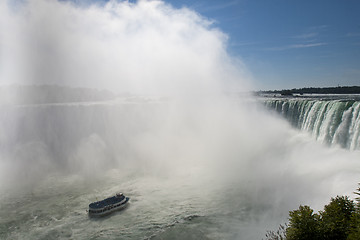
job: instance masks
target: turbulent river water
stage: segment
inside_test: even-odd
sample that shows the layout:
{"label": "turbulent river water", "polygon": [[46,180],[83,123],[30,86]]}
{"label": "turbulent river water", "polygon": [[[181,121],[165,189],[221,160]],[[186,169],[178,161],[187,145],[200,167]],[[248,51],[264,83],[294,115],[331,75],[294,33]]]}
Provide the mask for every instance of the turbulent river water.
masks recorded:
{"label": "turbulent river water", "polygon": [[[0,219],[0,239],[263,239],[267,230],[275,230],[279,224],[286,222],[288,211],[297,208],[299,204],[309,204],[319,210],[332,196],[346,194],[351,196],[357,185],[360,167],[359,141],[349,137],[346,143],[347,148],[330,147],[293,128],[284,120],[267,112],[259,101],[240,103],[236,101],[201,101],[197,104],[160,99],[139,98],[106,102],[2,106],[0,113]],[[86,212],[89,203],[112,195],[120,190],[131,198],[128,208],[104,218],[97,219],[89,218]],[[284,106],[286,99],[270,99],[267,106]],[[346,105],[344,113],[359,111],[354,102],[351,106]],[[351,129],[359,129],[358,120],[353,127],[353,119],[349,122]],[[317,120],[309,120],[308,126]]]}

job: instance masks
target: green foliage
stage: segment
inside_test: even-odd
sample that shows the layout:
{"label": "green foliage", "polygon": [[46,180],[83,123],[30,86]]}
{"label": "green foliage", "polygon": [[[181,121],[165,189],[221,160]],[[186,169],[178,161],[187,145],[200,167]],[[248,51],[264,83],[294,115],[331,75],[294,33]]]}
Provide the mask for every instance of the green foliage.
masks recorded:
{"label": "green foliage", "polygon": [[[347,239],[350,240],[359,240],[360,238],[360,197],[355,198],[355,199],[357,202],[355,213],[353,215],[351,219],[350,227],[350,231],[349,235]],[[358,187],[356,192],[353,192],[356,194],[360,196],[360,187]]]}
{"label": "green foliage", "polygon": [[318,214],[314,213],[312,209],[308,206],[300,206],[298,210],[290,211],[289,215],[290,217],[289,222],[289,226],[286,231],[287,239],[292,240],[300,240],[319,239],[319,225],[320,217]]}
{"label": "green foliage", "polygon": [[[268,231],[266,235],[266,240],[324,240],[360,240],[360,197],[356,198],[357,203],[345,196],[338,196],[334,198],[331,198],[330,203],[324,206],[324,210],[316,213],[308,206],[300,206],[299,209],[289,212],[289,225],[280,225],[278,232]],[[360,196],[360,186],[355,193]]]}
{"label": "green foliage", "polygon": [[360,215],[359,213],[355,213],[357,214],[354,214],[351,220],[349,235],[348,234],[347,240],[359,240],[360,238]]}
{"label": "green foliage", "polygon": [[336,240],[345,240],[349,234],[351,225],[350,225],[352,217],[355,212],[355,206],[354,202],[347,197],[341,196],[343,197],[337,196],[336,198],[332,198],[329,204],[324,207],[324,211],[321,214],[321,230],[323,235],[323,239]]}

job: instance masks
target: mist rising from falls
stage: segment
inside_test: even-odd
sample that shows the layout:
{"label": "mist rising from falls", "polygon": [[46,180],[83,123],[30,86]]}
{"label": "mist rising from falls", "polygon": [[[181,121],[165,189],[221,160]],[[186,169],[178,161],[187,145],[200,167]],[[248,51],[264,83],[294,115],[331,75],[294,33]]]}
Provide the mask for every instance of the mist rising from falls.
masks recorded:
{"label": "mist rising from falls", "polygon": [[[153,100],[149,98],[121,99],[109,102],[48,104],[15,106],[2,106],[0,125],[2,133],[1,144],[1,188],[26,186],[33,183],[35,187],[38,182],[54,174],[67,175],[78,175],[89,181],[103,178],[105,173],[114,169],[119,169],[125,174],[148,175],[171,180],[173,176],[194,174],[193,182],[214,181],[223,186],[235,184],[239,189],[248,188],[248,194],[256,194],[265,189],[278,193],[280,203],[290,197],[289,203],[309,198],[292,193],[297,200],[287,194],[277,192],[297,185],[297,189],[307,189],[312,181],[331,182],[351,166],[356,155],[343,151],[332,151],[317,144],[288,127],[281,121],[263,112],[246,101],[203,97],[199,100],[193,99],[189,102],[174,100]],[[328,191],[338,194],[353,192],[354,187],[339,188],[334,186],[334,190],[327,189],[325,195],[330,195]],[[313,186],[306,191],[325,191]],[[356,180],[347,182],[348,186],[356,186]],[[336,165],[339,160],[343,163],[341,169]],[[312,177],[301,179],[304,174]],[[291,185],[285,184],[292,181]]]}
{"label": "mist rising from falls", "polygon": [[240,59],[232,58],[226,51],[228,36],[215,27],[212,21],[187,8],[176,9],[162,1],[153,1],[141,0],[134,3],[127,1],[110,1],[103,5],[94,3],[87,6],[79,6],[72,1],[29,0],[16,2],[4,1],[0,2],[0,36],[2,40],[0,44],[0,85],[9,84],[51,84],[106,89],[119,93],[176,95],[189,94],[217,94],[223,91],[246,90],[250,84],[246,68]]}
{"label": "mist rising from falls", "polygon": [[[352,152],[338,149],[328,149],[293,130],[281,121],[254,107],[253,102],[215,98],[191,99],[192,104],[174,99],[162,100],[147,98],[122,99],[106,102],[1,106],[0,128],[3,134],[1,139],[0,190],[4,195],[18,189],[28,192],[35,192],[35,196],[51,196],[58,191],[62,191],[61,200],[70,202],[75,197],[78,204],[63,214],[51,211],[61,222],[50,221],[50,229],[64,228],[63,232],[68,233],[70,225],[85,221],[82,212],[88,202],[97,197],[106,196],[119,189],[128,192],[132,197],[132,208],[127,210],[135,227],[144,223],[151,230],[153,221],[161,221],[160,227],[166,229],[166,223],[176,220],[178,216],[193,214],[206,218],[217,219],[205,230],[211,232],[214,225],[224,239],[262,238],[266,229],[272,229],[285,221],[287,212],[301,204],[309,204],[318,209],[332,196],[339,194],[352,194],[358,181],[359,155],[357,151]],[[82,225],[85,238],[94,230]],[[37,220],[29,219],[24,226],[37,224]],[[149,232],[133,229],[140,237]],[[150,210],[164,215],[148,216]],[[12,223],[24,221],[13,215]],[[28,211],[38,208],[33,202]],[[10,237],[16,232],[6,230]],[[153,220],[139,222],[138,218]],[[6,213],[8,205],[0,209]],[[36,230],[31,230],[33,236],[37,236]],[[25,228],[19,232],[28,234]],[[54,203],[45,201],[46,206]],[[146,205],[149,200],[153,205]]]}
{"label": "mist rising from falls", "polygon": [[274,99],[272,100],[265,100],[265,105],[269,108],[275,110],[291,122],[292,125],[298,128],[309,132],[318,140],[329,145],[337,145],[352,150],[356,150],[360,149],[360,102],[353,100],[332,100],[310,99]]}
{"label": "mist rising from falls", "polygon": [[[20,238],[48,239],[55,236],[78,239],[101,238],[111,239],[122,235],[126,239],[143,239],[174,228],[192,233],[201,226],[198,232],[212,239],[262,239],[266,229],[273,229],[286,218],[287,212],[301,204],[309,204],[320,210],[332,195],[352,194],[356,188],[359,168],[359,152],[325,147],[286,125],[249,101],[229,98],[222,93],[227,90],[247,90],[248,75],[240,60],[231,58],[226,50],[226,35],[212,25],[211,21],[186,8],[176,9],[160,1],[111,1],[103,6],[95,5],[80,7],[71,2],[38,0],[20,1],[20,8],[10,9],[8,2],[0,2],[1,31],[0,68],[1,84],[51,84],[103,88],[115,91],[136,93],[136,96],[108,101],[91,100],[92,92],[83,93],[85,97],[70,97],[79,90],[64,90],[63,99],[55,94],[47,98],[46,87],[29,95],[23,95],[0,106],[0,215],[9,217],[0,219],[0,238],[16,239]],[[132,206],[126,212],[100,222],[88,220],[85,210],[88,203],[98,198],[110,195],[117,191],[129,192]],[[181,223],[190,215],[198,216],[199,221]]]}

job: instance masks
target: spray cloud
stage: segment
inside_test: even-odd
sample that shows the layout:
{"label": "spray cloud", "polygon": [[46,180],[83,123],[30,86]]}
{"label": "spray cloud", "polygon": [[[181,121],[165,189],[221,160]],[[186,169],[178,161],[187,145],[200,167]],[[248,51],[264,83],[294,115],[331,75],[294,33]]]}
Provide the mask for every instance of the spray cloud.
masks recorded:
{"label": "spray cloud", "polygon": [[11,2],[1,2],[0,9],[3,20],[1,28],[1,63],[0,73],[2,84],[14,83],[27,84],[52,84],[111,89],[120,92],[160,94],[185,93],[209,93],[227,90],[237,90],[246,88],[246,70],[239,60],[232,59],[226,52],[227,36],[219,30],[213,27],[211,21],[186,8],[176,9],[160,1],[140,1],[133,3],[126,1],[111,1],[103,6],[94,4],[86,7],[77,6],[71,2],[39,0],[30,0],[11,8]]}
{"label": "spray cloud", "polygon": [[[250,101],[243,104],[224,98],[221,93],[228,90],[246,90],[249,86],[249,75],[240,61],[230,57],[226,50],[226,35],[212,26],[211,21],[186,8],[176,9],[160,1],[140,1],[136,3],[111,1],[103,5],[78,6],[70,2],[42,0],[29,0],[14,7],[8,2],[0,2],[0,84],[53,84],[108,89],[118,92],[142,94],[183,95],[182,101],[129,103],[71,104],[36,106],[2,106],[0,122],[0,176],[2,185],[14,185],[35,179],[44,172],[63,169],[82,174],[87,178],[95,176],[101,177],[110,168],[122,169],[132,166],[140,172],[161,177],[172,183],[171,187],[180,185],[185,178],[196,190],[210,188],[218,185],[236,189],[233,197],[248,197],[250,204],[267,210],[259,214],[255,210],[254,217],[263,217],[263,224],[267,226],[266,221],[284,213],[302,203],[318,203],[318,208],[335,194],[349,194],[356,186],[357,177],[353,169],[359,169],[359,153],[325,148],[292,130],[286,123],[265,113]],[[196,102],[186,96],[198,95],[208,97]],[[26,176],[18,177],[26,170]]]}

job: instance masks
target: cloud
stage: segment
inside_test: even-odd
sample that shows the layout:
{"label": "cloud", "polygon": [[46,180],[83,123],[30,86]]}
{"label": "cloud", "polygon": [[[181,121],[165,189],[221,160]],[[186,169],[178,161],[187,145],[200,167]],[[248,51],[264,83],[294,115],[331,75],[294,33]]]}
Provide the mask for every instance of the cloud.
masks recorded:
{"label": "cloud", "polygon": [[295,44],[279,47],[268,48],[265,50],[276,51],[280,51],[294,49],[299,49],[306,48],[317,47],[327,45],[327,43],[310,43],[308,44]]}
{"label": "cloud", "polygon": [[307,33],[295,36],[292,38],[301,39],[306,39],[313,38],[319,35],[317,34],[319,33],[313,32],[311,33]]}
{"label": "cloud", "polygon": [[360,32],[350,32],[345,35],[348,37],[359,37],[360,36]]}
{"label": "cloud", "polygon": [[321,25],[319,26],[313,26],[308,28],[305,33],[300,34],[293,36],[289,37],[292,39],[295,39],[297,43],[293,44],[290,44],[282,46],[266,48],[266,50],[271,51],[282,51],[286,50],[297,49],[310,48],[324,46],[328,44],[319,40],[319,37],[322,31],[328,27],[325,25]]}
{"label": "cloud", "polygon": [[0,16],[2,14],[0,52],[0,84],[20,83],[25,84],[53,84],[110,89],[116,91],[125,91],[137,93],[219,92],[228,89],[247,89],[249,76],[246,68],[239,59],[232,59],[227,52],[227,35],[212,26],[212,22],[187,8],[177,9],[161,1],[140,1],[136,3],[111,1],[102,5],[77,5],[72,2],[64,2],[40,0],[30,0],[12,12],[6,3],[0,3]]}
{"label": "cloud", "polygon": [[289,37],[292,39],[297,39],[295,40],[299,42],[296,44],[294,44],[282,47],[276,48],[273,49],[277,50],[279,49],[282,50],[297,48],[301,48],[314,47],[319,46],[326,45],[326,43],[321,42],[321,33],[325,31],[327,27],[326,25],[321,25],[319,26],[313,26],[306,29],[304,33]]}
{"label": "cloud", "polygon": [[232,7],[239,4],[241,2],[238,0],[232,0],[234,1],[230,1],[215,5],[210,5],[212,6],[206,5],[207,6],[202,6],[202,11],[215,11],[222,10],[227,8]]}

